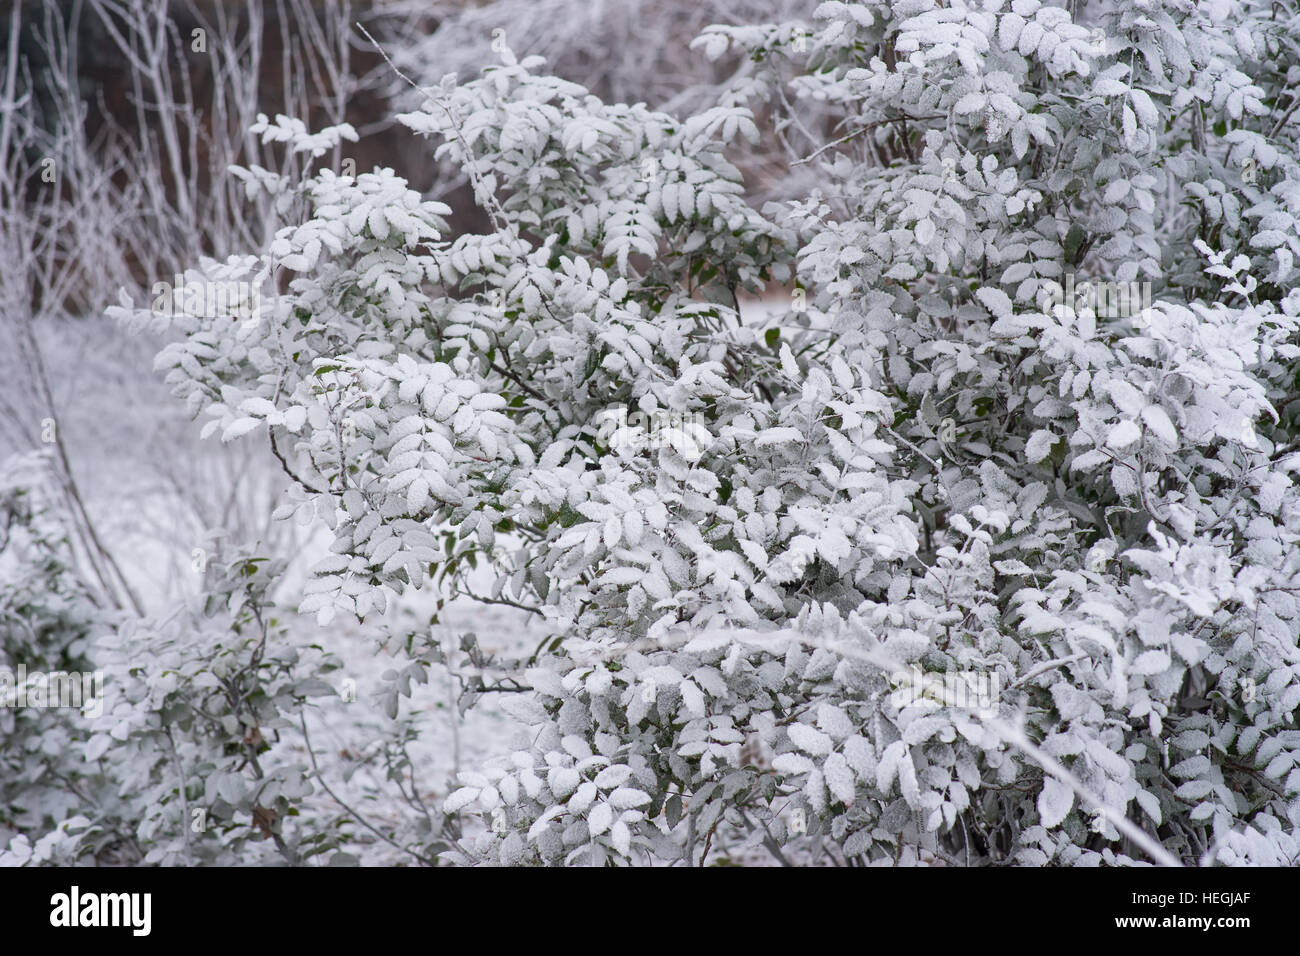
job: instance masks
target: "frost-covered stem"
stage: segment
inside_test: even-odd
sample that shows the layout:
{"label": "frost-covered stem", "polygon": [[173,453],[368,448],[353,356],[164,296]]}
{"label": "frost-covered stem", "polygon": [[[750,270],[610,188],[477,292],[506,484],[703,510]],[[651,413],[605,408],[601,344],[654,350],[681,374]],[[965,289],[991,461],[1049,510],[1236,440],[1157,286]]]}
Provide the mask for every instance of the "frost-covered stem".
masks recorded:
{"label": "frost-covered stem", "polygon": [[1007,686],[1009,690],[1023,685],[1049,671],[1088,658],[1088,654],[1080,653],[1066,658],[1048,661],[1035,667],[1014,682]]}
{"label": "frost-covered stem", "polygon": [[[761,844],[785,868],[794,866],[784,854],[780,845],[775,839],[765,821],[760,820],[758,824],[763,830],[765,834]],[[749,816],[742,809],[741,814],[746,826],[751,832],[754,828],[754,823]]]}
{"label": "frost-covered stem", "polygon": [[[447,684],[449,715],[453,746],[453,773],[458,774],[461,759],[460,722],[460,713],[455,686],[456,677],[448,665],[447,669],[448,679]],[[450,662],[451,656],[450,651],[446,656]]]}
{"label": "frost-covered stem", "polygon": [[300,710],[300,725],[303,733],[304,741],[316,779],[327,794],[355,820],[382,840],[397,849],[412,856],[426,865],[434,866],[437,862],[410,848],[402,846],[374,826],[359,813],[334,793],[325,780],[318,764],[316,754],[311,744],[306,722],[304,710]]}
{"label": "frost-covered stem", "polygon": [[[9,42],[3,92],[0,96],[0,164],[8,161],[10,141],[16,109],[19,104],[15,102],[17,85],[18,47],[21,30],[22,3],[15,3],[11,10],[9,29]],[[0,199],[12,189],[17,189],[18,183],[10,181],[9,176],[0,176]]]}
{"label": "frost-covered stem", "polygon": [[[193,217],[194,206],[191,194],[191,179],[185,174],[179,133],[176,122],[177,106],[167,58],[167,29],[170,24],[166,2],[155,9],[156,23],[151,30],[144,5],[134,7],[129,16],[126,6],[104,0],[90,0],[124,54],[137,38],[144,43],[143,59],[135,58],[137,70],[148,80],[155,99],[154,105],[177,200],[180,213],[187,222]],[[119,14],[129,24],[126,37],[113,24],[111,14]],[[142,126],[141,137],[147,137],[146,131]]]}
{"label": "frost-covered stem", "polygon": [[1018,747],[1038,763],[1046,771],[1071,788],[1077,796],[1105,812],[1107,821],[1113,823],[1117,829],[1140,847],[1155,861],[1161,865],[1171,867],[1182,867],[1181,863],[1144,831],[1135,825],[1121,812],[1108,806],[1102,799],[1091,792],[1065,767],[1036,745],[1020,730],[996,718],[981,718],[984,724],[1008,742]]}
{"label": "frost-covered stem", "polygon": [[812,161],[823,153],[864,133],[883,125],[900,123],[904,124],[904,138],[907,134],[906,122],[910,120],[915,121],[922,121],[934,119],[947,119],[946,114],[934,114],[915,117],[905,116],[888,118],[866,124],[843,136],[824,145],[808,156],[796,161],[792,165],[801,165]]}
{"label": "frost-covered stem", "polygon": [[[1129,821],[1123,813],[1107,805],[1104,799],[1094,794],[1066,768],[1036,745],[1020,730],[1009,725],[995,717],[979,716],[984,725],[1004,740],[1022,750],[1044,770],[1071,788],[1079,798],[1105,812],[1108,820],[1160,865],[1181,867],[1181,863],[1147,834]],[[805,634],[786,634],[784,638],[796,640],[814,647],[821,647],[841,655],[854,658],[873,665],[889,673],[906,671],[905,667],[885,657],[839,641],[823,641]],[[756,644],[784,636],[778,633],[770,635],[755,635],[747,640],[759,639]]]}
{"label": "frost-covered stem", "polygon": [[358,23],[357,28],[372,44],[398,77],[422,95],[446,115],[450,128],[461,147],[466,163],[466,170],[473,182],[475,194],[479,197],[493,221],[494,227],[501,232],[507,231],[509,221],[505,212],[479,173],[473,152],[461,133],[458,121],[448,108],[414,83],[411,79],[396,66],[386,52],[364,27]]}
{"label": "frost-covered stem", "polygon": [[915,453],[929,463],[934,470],[937,476],[942,476],[942,470],[939,464],[931,457],[923,451],[915,444],[900,434],[890,426],[885,426],[885,431],[889,434],[909,447]]}
{"label": "frost-covered stem", "polygon": [[309,492],[320,495],[331,494],[328,490],[322,491],[309,485],[291,469],[287,461],[276,445],[273,431],[268,430],[269,443],[273,454],[281,466],[282,470],[300,486]]}
{"label": "frost-covered stem", "polygon": [[178,785],[183,807],[182,833],[187,863],[193,864],[191,844],[189,835],[190,817],[185,773],[178,754],[172,729],[173,728],[166,726],[166,735],[172,760],[178,777]]}
{"label": "frost-covered stem", "polygon": [[475,594],[468,587],[456,588],[456,593],[469,598],[477,603],[506,606],[544,617],[544,613],[540,608],[523,604],[519,602],[504,598],[492,598]]}

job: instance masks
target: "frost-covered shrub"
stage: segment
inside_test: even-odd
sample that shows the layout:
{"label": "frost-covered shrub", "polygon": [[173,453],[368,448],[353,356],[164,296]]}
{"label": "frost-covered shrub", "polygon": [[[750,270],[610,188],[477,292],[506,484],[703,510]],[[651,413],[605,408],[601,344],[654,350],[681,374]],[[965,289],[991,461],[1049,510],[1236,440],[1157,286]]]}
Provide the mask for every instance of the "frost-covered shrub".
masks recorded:
{"label": "frost-covered shrub", "polygon": [[[1300,795],[1299,503],[1295,492],[1298,154],[1287,86],[1300,74],[1294,29],[1262,3],[1110,3],[1094,23],[1033,0],[946,5],[906,2],[820,5],[807,65],[784,95],[841,106],[848,131],[812,155],[825,187],[805,201],[756,211],[724,152],[734,137],[759,135],[746,101],[775,96],[777,77],[725,93],[722,105],[685,118],[601,101],[510,56],[463,86],[448,79],[402,120],[466,170],[493,231],[446,239],[445,206],[424,200],[386,169],[344,178],[325,168],[298,183],[252,168],[241,177],[280,196],[284,225],[266,249],[194,270],[194,281],[248,282],[264,293],[237,315],[120,313],[182,333],[159,357],[178,393],[228,441],[264,428],[300,493],[282,512],[325,521],[336,537],[300,608],[327,624],[337,612],[375,616],[409,588],[463,586],[472,564],[495,571],[494,599],[540,611],[553,629],[512,706],[533,745],[463,778],[445,811],[482,813],[485,826],[458,854],[506,863],[700,862],[760,848],[780,858],[963,863],[1294,862]],[[709,54],[735,44],[760,61],[794,34],[778,26],[712,29],[701,42]],[[319,156],[350,129],[308,132],[285,117],[254,131]],[[614,441],[606,424],[631,408],[653,421],[691,422],[649,442]],[[756,319],[739,311],[738,292],[796,283],[788,313]],[[973,675],[994,701],[933,690],[945,675]],[[1132,282],[1152,284],[1127,297],[1096,294]]]}
{"label": "frost-covered shrub", "polygon": [[0,835],[42,835],[76,812],[82,801],[77,791],[93,793],[102,787],[97,771],[74,752],[75,741],[83,738],[91,722],[82,714],[95,711],[95,702],[82,695],[81,708],[48,706],[47,687],[39,687],[39,706],[27,706],[28,687],[35,675],[76,675],[79,693],[96,690],[92,679],[88,689],[79,677],[92,671],[89,654],[94,632],[106,619],[75,574],[67,530],[48,491],[52,471],[42,454],[16,455],[0,463]]}
{"label": "frost-covered shrub", "polygon": [[[390,32],[400,45],[394,57],[396,64],[418,82],[436,82],[446,71],[469,77],[479,72],[485,58],[507,47],[519,55],[544,57],[551,73],[587,87],[608,101],[644,101],[653,108],[705,101],[717,83],[712,63],[692,55],[689,45],[699,32],[714,23],[782,19],[800,14],[806,5],[789,0],[610,0],[596,5],[577,0],[493,0],[479,4],[463,3],[439,12],[436,28],[426,33],[410,32],[408,23],[400,20]],[[429,17],[430,9],[418,1],[403,8],[401,4],[389,4],[388,13]],[[748,58],[740,57],[731,69],[741,69]]]}
{"label": "frost-covered shrub", "polygon": [[[440,10],[435,29],[427,32],[412,27],[431,14],[425,3],[393,4],[387,31],[396,66],[418,84],[435,84],[449,71],[462,80],[477,75],[486,62],[508,47],[517,57],[543,56],[548,73],[585,87],[607,102],[637,102],[679,114],[718,105],[721,94],[788,77],[808,59],[811,6],[799,0],[579,0],[491,0]],[[755,111],[755,123],[769,134],[754,143],[732,143],[729,156],[745,173],[750,194],[785,198],[803,194],[816,177],[814,171],[790,163],[810,148],[809,143],[843,117],[825,104],[804,104],[797,119],[785,113],[778,95]],[[773,35],[785,39],[760,57],[740,48],[711,57],[697,55],[690,42],[712,23],[772,23]],[[419,108],[421,94],[394,75],[390,85],[401,108]],[[444,161],[439,186],[463,182],[463,171]]]}
{"label": "frost-covered shrub", "polygon": [[[284,562],[243,554],[219,566],[204,597],[157,620],[129,621],[102,642],[99,657],[107,677],[104,717],[84,746],[87,760],[101,759],[114,771],[124,804],[117,814],[145,863],[180,864],[302,863],[340,845],[336,820],[303,810],[303,799],[314,792],[309,759],[299,744],[301,715],[312,699],[339,693],[326,678],[340,664],[317,646],[305,646],[291,639],[282,613],[270,595]],[[102,824],[88,820],[89,834]]]}
{"label": "frost-covered shrub", "polygon": [[301,863],[340,846],[345,835],[339,819],[319,812],[303,813],[303,800],[314,791],[298,730],[309,699],[338,693],[324,678],[339,664],[317,647],[295,646],[269,593],[282,563],[246,554],[215,568],[205,597],[155,618],[116,622],[90,603],[66,552],[66,534],[42,490],[49,475],[20,457],[9,462],[0,489],[0,526],[5,528],[0,563],[5,601],[0,627],[7,670],[94,674],[80,710],[16,699],[12,688],[0,714],[2,823],[13,832],[0,853],[0,865],[91,862],[189,864]]}

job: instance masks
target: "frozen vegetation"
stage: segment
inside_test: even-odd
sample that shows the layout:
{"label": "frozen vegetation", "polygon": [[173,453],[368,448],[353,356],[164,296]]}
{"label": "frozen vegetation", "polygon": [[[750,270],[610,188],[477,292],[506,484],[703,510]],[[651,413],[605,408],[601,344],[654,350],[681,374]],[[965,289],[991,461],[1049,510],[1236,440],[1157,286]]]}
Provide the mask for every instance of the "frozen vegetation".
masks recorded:
{"label": "frozen vegetation", "polygon": [[[89,0],[150,97],[170,104],[144,132],[87,137],[74,57],[44,53],[70,82],[34,89],[17,63],[18,11],[0,84],[0,287],[4,303],[0,507],[0,829],[0,863],[567,865],[1293,865],[1300,861],[1300,318],[1300,16],[1293,0],[1024,0],[702,4],[526,2],[442,6],[431,24],[416,4],[374,4],[361,27],[347,3],[290,5],[304,24],[280,100],[258,89],[241,37],[257,23],[201,22],[211,84],[180,85],[196,35],[154,30],[168,6]],[[431,190],[352,158],[375,130],[395,130],[437,180]],[[103,697],[54,707],[48,673],[100,674]],[[387,104],[360,129],[346,106],[362,90]]]}

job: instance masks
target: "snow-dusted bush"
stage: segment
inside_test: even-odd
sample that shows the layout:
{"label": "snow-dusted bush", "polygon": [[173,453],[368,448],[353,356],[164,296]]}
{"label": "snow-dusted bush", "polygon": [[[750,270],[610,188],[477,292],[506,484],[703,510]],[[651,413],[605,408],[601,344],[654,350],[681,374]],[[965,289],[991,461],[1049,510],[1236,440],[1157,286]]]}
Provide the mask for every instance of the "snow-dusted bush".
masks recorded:
{"label": "snow-dusted bush", "polygon": [[[807,6],[790,0],[606,0],[598,5],[578,0],[492,0],[486,3],[451,3],[436,11],[436,22],[428,32],[409,32],[409,19],[431,18],[435,13],[419,0],[390,0],[381,6],[388,32],[399,46],[394,57],[395,64],[418,82],[435,82],[448,71],[468,78],[480,72],[484,58],[509,47],[517,56],[542,56],[553,75],[584,85],[608,101],[644,102],[653,107],[687,106],[707,100],[717,82],[708,60],[691,55],[690,42],[711,23],[745,23],[798,16]],[[732,67],[743,70],[748,58],[742,55]]]}
{"label": "snow-dusted bush", "polygon": [[[268,593],[278,572],[263,558],[246,555],[216,569],[204,598],[155,619],[124,621],[96,606],[73,566],[65,525],[46,490],[53,474],[38,454],[10,458],[0,479],[0,595],[0,824],[10,832],[0,864],[106,862],[246,864],[264,858],[298,863],[339,846],[341,835],[334,820],[308,815],[291,828],[285,822],[313,790],[297,736],[298,721],[310,698],[337,694],[322,678],[339,665],[318,649],[294,646]],[[77,682],[77,693],[58,695],[68,678]]]}
{"label": "snow-dusted bush", "polygon": [[[84,691],[95,691],[93,675],[88,688],[79,676],[92,672],[89,653],[93,632],[103,616],[74,572],[68,532],[47,490],[51,471],[43,455],[12,456],[0,464],[0,843],[9,844],[5,836],[46,833],[80,807],[83,794],[101,789],[96,771],[71,753],[77,741],[85,738],[90,722],[84,714],[97,709]],[[77,676],[80,708],[51,706],[45,678],[52,673]],[[35,706],[27,706],[30,689],[40,694]]]}
{"label": "snow-dusted bush", "polygon": [[[745,100],[774,96],[777,78],[725,93],[723,104],[681,119],[640,106],[611,105],[510,55],[463,86],[448,78],[401,120],[466,170],[494,229],[448,239],[443,205],[424,200],[386,169],[344,178],[325,168],[299,182],[255,168],[239,172],[250,191],[276,194],[284,225],[267,248],[191,271],[194,282],[241,282],[259,293],[231,314],[120,312],[182,333],[159,357],[179,395],[227,441],[264,430],[300,492],[283,513],[327,522],[336,537],[300,608],[327,624],[337,612],[376,617],[409,588],[464,586],[470,565],[495,572],[493,599],[543,613],[553,632],[525,674],[534,693],[511,698],[533,745],[463,778],[445,811],[483,814],[485,827],[458,855],[508,863],[701,862],[760,848],[779,858],[964,863],[1293,862],[1300,811],[1300,625],[1295,379],[1300,180],[1290,86],[1300,74],[1295,28],[1262,3],[1109,3],[1087,23],[1035,0],[979,3],[821,4],[806,64],[786,96],[841,105],[851,120],[812,156],[825,187],[805,201],[756,211],[725,151],[735,137],[759,135]],[[735,45],[760,61],[795,34],[778,26],[710,30],[705,53]],[[319,157],[350,129],[315,133],[284,117],[253,131]],[[757,320],[739,310],[738,293],[795,282],[789,313]],[[662,434],[619,437],[631,409]]]}
{"label": "snow-dusted bush", "polygon": [[303,810],[303,800],[312,793],[310,758],[299,745],[302,714],[312,699],[338,695],[328,676],[340,664],[320,648],[293,641],[271,594],[284,563],[244,553],[218,568],[204,598],[156,620],[130,621],[104,640],[99,656],[107,678],[104,717],[84,746],[87,760],[103,759],[119,779],[124,805],[118,811],[145,863],[230,865],[261,862],[300,863],[338,847],[341,835],[334,820]]}
{"label": "snow-dusted bush", "polygon": [[[278,570],[264,558],[243,555],[216,570],[206,596],[156,619],[128,620],[113,629],[103,614],[78,617],[78,628],[52,632],[45,621],[77,594],[59,580],[32,594],[30,604],[20,609],[47,645],[62,637],[79,657],[43,655],[26,646],[7,655],[28,667],[66,670],[95,668],[97,698],[80,712],[19,706],[5,741],[5,807],[17,835],[0,857],[0,865],[87,862],[198,864],[300,863],[339,847],[344,836],[338,817],[302,812],[303,799],[315,791],[297,730],[311,699],[338,693],[323,678],[339,665],[316,647],[297,647],[288,637],[283,617],[268,596]],[[57,571],[52,559],[26,567]]]}
{"label": "snow-dusted bush", "polygon": [[[432,30],[419,29],[434,16],[423,0],[395,0],[384,5],[381,23],[396,66],[418,84],[435,84],[450,71],[463,80],[474,76],[506,47],[518,57],[543,56],[548,74],[582,85],[607,102],[645,103],[648,107],[683,114],[718,105],[720,92],[791,76],[808,59],[811,6],[799,0],[535,0],[493,0],[440,5]],[[843,115],[826,104],[804,104],[797,119],[787,113],[778,94],[767,109],[756,110],[755,122],[768,133],[757,142],[733,144],[730,157],[745,173],[749,194],[785,198],[803,194],[816,179],[813,170],[790,164]],[[711,24],[775,22],[774,35],[789,41],[759,58],[740,48],[711,58],[696,54],[690,43]],[[397,102],[407,108],[419,108],[421,95],[394,75],[390,85]],[[464,185],[463,170],[443,162],[442,197],[448,198],[450,185]]]}

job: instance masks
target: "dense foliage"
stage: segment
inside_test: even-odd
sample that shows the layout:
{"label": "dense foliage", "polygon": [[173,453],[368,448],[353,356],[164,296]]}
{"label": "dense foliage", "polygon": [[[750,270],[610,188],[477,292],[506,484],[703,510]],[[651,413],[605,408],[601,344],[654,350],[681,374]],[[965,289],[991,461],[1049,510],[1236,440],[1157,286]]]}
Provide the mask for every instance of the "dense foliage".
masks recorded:
{"label": "dense foliage", "polygon": [[[507,863],[698,863],[757,847],[778,859],[977,864],[1296,863],[1300,817],[1300,499],[1297,488],[1300,171],[1295,112],[1300,20],[1285,3],[1116,0],[1080,17],[1034,0],[971,2],[821,3],[809,23],[710,28],[697,44],[709,57],[739,51],[757,65],[719,93],[719,103],[683,119],[639,105],[610,104],[510,53],[464,84],[450,76],[399,119],[467,173],[492,230],[450,238],[443,204],[423,199],[387,169],[346,177],[325,166],[300,180],[253,168],[236,171],[251,194],[272,194],[283,225],[265,248],[192,268],[186,281],[249,290],[236,309],[121,307],[126,327],[163,326],[177,335],[158,358],[178,396],[224,440],[267,440],[297,484],[281,515],[326,523],[334,541],[299,604],[324,627],[349,615],[384,624],[412,590],[467,588],[471,569],[491,568],[496,587],[483,597],[540,613],[551,636],[518,675],[532,692],[510,697],[532,744],[462,777],[437,827],[411,837],[422,857]],[[178,822],[199,793],[218,820],[275,806],[277,822],[306,790],[301,766],[259,751],[330,666],[304,650],[270,654],[278,625],[260,609],[263,569],[247,559],[185,637],[166,623],[118,628],[116,650],[149,634],[159,672],[125,661],[109,675],[122,721],[85,744],[120,774],[121,814],[157,843],[146,860],[171,861],[186,850]],[[758,139],[755,112],[809,103],[845,115],[841,131],[809,156],[822,188],[803,200],[755,209],[726,151],[739,138]],[[355,133],[277,117],[252,132],[316,158]],[[306,836],[265,827],[286,860],[342,839],[323,820]],[[916,674],[967,676],[997,697],[939,694]],[[776,314],[741,307],[743,294],[788,290]],[[176,791],[166,761],[177,758],[203,789]],[[259,682],[254,698],[230,689],[244,675]]]}

